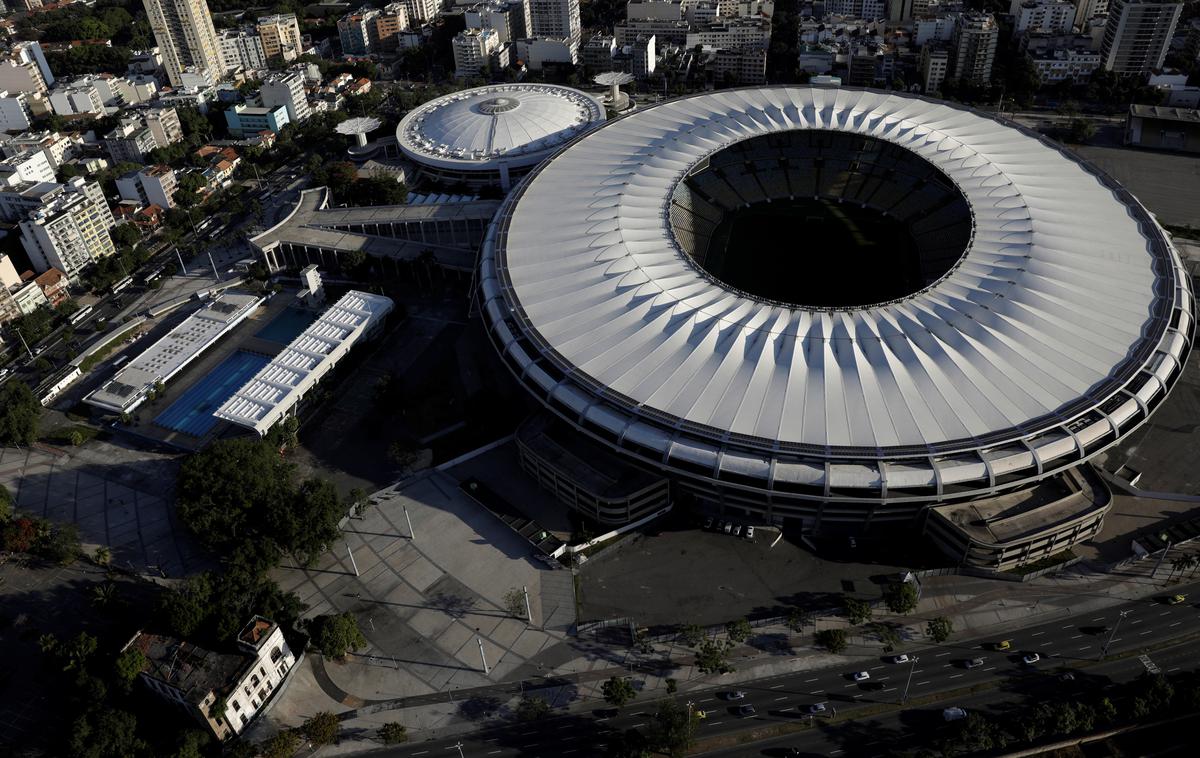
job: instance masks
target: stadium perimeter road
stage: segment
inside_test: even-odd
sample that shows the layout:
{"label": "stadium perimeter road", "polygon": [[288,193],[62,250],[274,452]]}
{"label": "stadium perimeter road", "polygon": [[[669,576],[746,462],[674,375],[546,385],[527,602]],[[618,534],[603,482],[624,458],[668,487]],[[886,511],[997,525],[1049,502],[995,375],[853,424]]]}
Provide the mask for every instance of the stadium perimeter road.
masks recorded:
{"label": "stadium perimeter road", "polygon": [[580,567],[582,621],[631,616],[639,626],[651,626],[695,623],[702,625],[723,623],[740,616],[779,616],[795,605],[815,611],[841,606],[844,594],[871,600],[880,597],[880,579],[900,573],[898,566],[852,562],[871,552],[864,546],[860,555],[843,555],[841,561],[823,559],[790,540],[796,536],[789,534],[773,545],[779,531],[758,528],[753,541],[713,531],[705,531],[679,517],[647,535],[639,535]]}
{"label": "stadium perimeter road", "polygon": [[[698,727],[698,740],[730,735],[772,725],[804,722],[809,705],[823,703],[841,717],[885,705],[898,705],[911,670],[910,698],[921,698],[921,710],[963,703],[974,708],[1012,701],[1012,692],[1025,693],[1050,687],[1067,696],[1077,691],[1091,691],[1111,681],[1133,679],[1148,669],[1169,673],[1196,665],[1200,641],[1189,640],[1173,646],[1171,641],[1200,631],[1200,607],[1192,602],[1171,606],[1154,597],[990,637],[906,650],[916,664],[887,664],[883,658],[857,665],[871,675],[868,683],[854,683],[851,669],[825,669],[771,677],[735,686],[747,696],[738,702],[725,699],[726,687],[690,692],[677,701],[706,711],[707,716]],[[556,716],[534,724],[510,722],[466,736],[423,742],[373,753],[391,758],[454,755],[459,742],[464,756],[521,756],[527,758],[601,755],[610,736],[632,728],[646,728],[653,709],[636,701],[615,717],[603,718],[607,711]],[[818,731],[712,753],[716,755],[773,755],[787,744],[822,755],[872,755],[888,751],[874,742],[890,736],[872,726],[904,723],[904,717],[884,714],[824,728]],[[994,682],[998,690],[962,700],[952,698],[933,707],[938,695]],[[1119,660],[1096,664],[1108,635],[1098,630],[1117,627],[1109,653],[1129,655]],[[995,653],[990,646],[999,639],[1011,639],[1012,650]],[[755,706],[755,716],[739,719],[736,707],[747,704]],[[1021,663],[1025,652],[1037,652],[1042,659],[1032,666]],[[1173,587],[1169,592],[1200,593],[1200,584]],[[1076,675],[1073,682],[1058,681],[1057,676],[1068,669]],[[964,661],[983,657],[984,665],[967,670]],[[1128,613],[1116,627],[1121,611]]]}
{"label": "stadium perimeter road", "polygon": [[1200,204],[1197,200],[1197,188],[1200,184],[1200,157],[1116,147],[1088,146],[1071,146],[1072,150],[1116,179],[1128,189],[1165,224],[1200,226]]}

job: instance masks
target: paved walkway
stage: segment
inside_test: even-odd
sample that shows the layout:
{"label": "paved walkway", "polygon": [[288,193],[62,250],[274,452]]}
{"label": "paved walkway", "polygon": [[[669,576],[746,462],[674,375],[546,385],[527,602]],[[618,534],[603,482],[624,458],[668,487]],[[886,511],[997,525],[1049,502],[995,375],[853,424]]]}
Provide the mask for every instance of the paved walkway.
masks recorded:
{"label": "paved walkway", "polygon": [[[754,680],[799,671],[842,665],[880,656],[883,647],[877,638],[861,629],[852,629],[843,617],[819,618],[799,633],[783,627],[762,627],[744,644],[736,647],[730,657],[737,671],[720,677],[701,675],[689,648],[663,643],[641,651],[602,645],[578,638],[561,639],[507,674],[504,681],[485,683],[476,678],[469,684],[400,697],[372,696],[391,687],[383,683],[405,674],[387,665],[368,667],[359,656],[344,662],[327,662],[314,655],[289,689],[289,701],[272,712],[269,722],[293,725],[319,710],[333,710],[343,719],[343,744],[326,749],[323,754],[348,753],[377,746],[372,740],[376,728],[385,722],[398,721],[408,727],[413,740],[433,739],[476,730],[489,720],[509,717],[521,693],[534,692],[556,708],[582,712],[601,707],[600,683],[614,675],[630,675],[644,692],[664,694],[670,677],[681,692]],[[1172,554],[1153,578],[1155,559],[1146,559],[1109,573],[1080,564],[1055,575],[1020,584],[955,575],[925,579],[919,608],[909,616],[880,615],[873,620],[895,626],[903,641],[898,650],[925,643],[924,625],[928,619],[943,615],[952,621],[956,638],[993,635],[999,639],[1029,625],[1101,609],[1133,599],[1167,593]],[[845,653],[835,656],[810,646],[814,630],[844,627],[851,635]],[[260,726],[259,736],[270,731],[271,723]]]}
{"label": "paved walkway", "polygon": [[115,564],[139,573],[152,573],[176,578],[207,568],[203,554],[175,518],[173,500],[169,495],[174,489],[177,462],[169,456],[129,449],[117,443],[93,440],[78,448],[62,449],[39,445],[32,448],[0,448],[0,484],[8,488],[21,512],[78,525],[84,543],[109,546]]}

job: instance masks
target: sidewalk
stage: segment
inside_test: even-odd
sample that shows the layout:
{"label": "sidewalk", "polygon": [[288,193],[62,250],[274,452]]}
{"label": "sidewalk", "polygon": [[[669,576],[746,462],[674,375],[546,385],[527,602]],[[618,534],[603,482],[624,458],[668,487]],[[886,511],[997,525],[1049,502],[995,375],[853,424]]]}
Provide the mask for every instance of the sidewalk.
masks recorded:
{"label": "sidewalk", "polygon": [[[646,652],[598,644],[586,639],[571,638],[534,658],[502,682],[400,698],[371,696],[392,690],[387,681],[399,673],[389,662],[358,655],[343,663],[323,661],[319,655],[310,655],[304,671],[298,671],[286,701],[278,704],[267,722],[255,729],[259,739],[281,725],[295,726],[317,711],[329,710],[343,716],[342,743],[324,749],[325,755],[348,754],[380,746],[372,739],[378,726],[395,720],[407,726],[411,741],[438,739],[477,730],[510,717],[522,691],[542,697],[560,712],[586,712],[603,706],[600,684],[613,675],[630,676],[646,698],[666,695],[668,677],[675,679],[680,693],[825,667],[844,666],[881,654],[883,644],[866,632],[851,633],[847,650],[839,656],[811,647],[815,629],[851,628],[843,617],[822,617],[798,633],[782,626],[758,628],[749,640],[732,651],[729,659],[737,671],[724,675],[703,676],[695,667],[691,650],[678,644],[655,644]],[[1080,564],[1055,575],[1020,584],[958,575],[925,579],[918,610],[907,616],[876,614],[872,621],[895,625],[902,639],[898,651],[925,644],[924,625],[931,618],[943,616],[952,620],[955,638],[1002,634],[1021,627],[1096,610],[1135,599],[1164,593],[1173,554],[1163,564],[1156,578],[1150,578],[1157,559],[1149,558],[1109,574]]]}

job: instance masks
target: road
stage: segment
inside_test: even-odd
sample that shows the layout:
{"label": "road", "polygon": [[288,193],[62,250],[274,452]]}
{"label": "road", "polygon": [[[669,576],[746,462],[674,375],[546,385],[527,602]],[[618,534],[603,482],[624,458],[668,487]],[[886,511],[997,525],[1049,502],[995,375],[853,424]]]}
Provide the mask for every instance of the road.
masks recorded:
{"label": "road", "polygon": [[[206,289],[217,281],[213,276],[213,266],[217,268],[218,278],[223,278],[233,263],[254,254],[242,230],[253,233],[248,227],[249,217],[231,219],[218,242],[205,239],[212,229],[186,233],[175,246],[158,242],[159,250],[139,270],[128,272],[138,283],[146,273],[178,264],[175,249],[198,248],[201,252],[185,265],[187,278],[196,281],[195,287],[182,281],[182,288],[189,291]],[[14,370],[0,378],[0,382],[19,377],[33,388],[47,375],[64,367],[70,358],[62,334],[66,325],[57,328],[38,343],[29,345],[32,356],[20,346],[11,366]],[[112,324],[147,309],[160,293],[139,284],[132,284],[118,294],[106,293],[96,302],[87,317],[70,328],[77,334],[88,334],[102,318],[106,324]],[[263,206],[264,222],[274,222],[293,205],[299,189],[306,185],[307,176],[296,160],[290,164],[285,164],[266,176],[261,186],[251,191],[248,196],[259,199]],[[35,358],[45,358],[53,368],[50,372],[39,371],[34,365]],[[145,243],[156,244],[152,237]]]}
{"label": "road", "polygon": [[[1030,690],[1053,688],[1062,693],[1114,679],[1134,678],[1147,668],[1137,655],[1097,665],[1102,647],[1111,636],[1110,656],[1166,645],[1178,637],[1200,631],[1199,584],[1170,591],[1191,593],[1192,601],[1173,606],[1151,598],[1034,626],[1004,635],[1011,641],[1011,651],[997,652],[990,648],[997,638],[984,638],[902,650],[916,661],[910,664],[892,664],[881,658],[860,665],[871,676],[867,682],[853,682],[851,670],[828,669],[776,676],[738,685],[690,692],[677,701],[707,711],[696,732],[700,740],[769,725],[804,721],[811,705],[824,704],[827,713],[843,716],[898,703],[911,673],[910,699],[928,700],[977,685],[996,684],[999,689],[952,701],[956,705],[980,707],[1025,696]],[[631,728],[645,729],[651,720],[651,709],[639,708],[636,701],[616,717],[604,718],[603,702],[596,711],[555,716],[534,724],[509,722],[457,737],[420,742],[378,753],[392,758],[455,755],[460,740],[463,756],[581,756],[601,754],[608,736]],[[710,753],[714,755],[747,755],[793,745],[820,755],[849,751],[857,755],[871,754],[861,722],[854,720],[746,747]],[[1196,664],[1200,641],[1190,641],[1149,656],[1152,665],[1167,673]],[[893,726],[902,738],[914,717],[914,708],[871,717],[870,722]],[[1080,669],[1072,683],[1057,679],[1065,669]],[[737,706],[754,705],[754,717],[739,718]],[[1023,664],[1022,655],[1035,651],[1042,659],[1034,665]],[[941,706],[921,705],[937,724]],[[732,701],[726,697],[732,688],[746,693],[744,700]],[[983,665],[969,669],[964,664],[973,658],[983,658]]]}

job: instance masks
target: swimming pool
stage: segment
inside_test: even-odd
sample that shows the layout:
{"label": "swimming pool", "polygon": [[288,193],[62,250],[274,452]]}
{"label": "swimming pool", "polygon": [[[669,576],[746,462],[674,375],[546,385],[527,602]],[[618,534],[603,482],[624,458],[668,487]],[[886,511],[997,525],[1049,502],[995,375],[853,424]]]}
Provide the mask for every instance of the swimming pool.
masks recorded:
{"label": "swimming pool", "polygon": [[218,421],[212,414],[226,400],[270,361],[267,357],[243,351],[236,351],[191,387],[154,420],[155,424],[199,438],[207,433]]}
{"label": "swimming pool", "polygon": [[255,334],[256,337],[285,345],[301,334],[319,315],[315,312],[292,307],[287,307]]}

